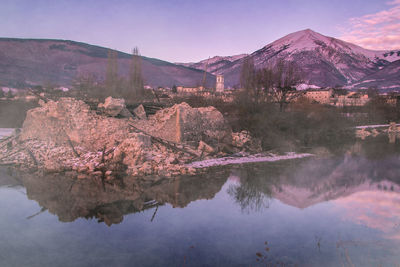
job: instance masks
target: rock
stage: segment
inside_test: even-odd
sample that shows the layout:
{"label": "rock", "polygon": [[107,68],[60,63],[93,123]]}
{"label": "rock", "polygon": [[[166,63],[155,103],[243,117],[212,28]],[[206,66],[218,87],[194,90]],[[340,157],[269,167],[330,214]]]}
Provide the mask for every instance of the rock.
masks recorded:
{"label": "rock", "polygon": [[64,169],[63,165],[58,162],[54,160],[53,160],[48,159],[44,161],[43,166],[45,171],[49,173],[58,172],[62,172]]}
{"label": "rock", "polygon": [[378,130],[374,128],[371,132],[372,136],[375,137],[379,135],[380,134]]}
{"label": "rock", "polygon": [[95,163],[94,162],[90,162],[87,166],[89,172],[94,172],[95,168]]}
{"label": "rock", "polygon": [[44,106],[45,104],[45,102],[41,99],[40,98],[38,102],[39,106]]}
{"label": "rock", "polygon": [[396,123],[394,122],[390,122],[390,126],[389,127],[388,132],[397,132],[397,130]]}
{"label": "rock", "polygon": [[202,141],[199,142],[198,151],[201,153],[205,153],[210,154],[215,152],[214,148],[209,145],[206,143]]}
{"label": "rock", "polygon": [[152,173],[153,166],[152,166],[150,162],[145,162],[140,169],[140,170],[144,175],[148,175]]}
{"label": "rock", "polygon": [[232,145],[238,147],[238,148],[242,148],[247,144],[250,142],[251,138],[250,133],[247,131],[242,131],[238,133],[232,133]]}
{"label": "rock", "polygon": [[193,108],[184,102],[183,103],[174,105],[173,107],[157,111],[153,117],[151,122],[154,126],[151,133],[166,140],[179,143],[198,142],[202,140],[212,146],[215,146],[216,144],[225,142],[230,143],[231,141],[231,129],[221,113],[215,107],[197,108]]}
{"label": "rock", "polygon": [[20,137],[21,141],[32,140],[38,140],[47,143],[52,143],[57,146],[64,146],[70,148],[71,143],[75,146],[80,145],[84,150],[95,151],[101,150],[105,147],[110,148],[114,146],[116,142],[122,142],[129,134],[132,130],[128,124],[122,119],[111,118],[98,115],[93,111],[82,101],[76,100],[72,98],[60,98],[58,102],[50,101],[43,106],[29,110],[23,125]]}
{"label": "rock", "polygon": [[261,140],[257,138],[252,137],[248,131],[242,131],[238,133],[232,133],[232,145],[245,151],[257,153],[262,151],[262,149]]}
{"label": "rock", "polygon": [[362,130],[356,130],[356,137],[359,138],[363,140],[367,137],[371,135],[371,133],[364,128],[360,129]]}
{"label": "rock", "polygon": [[132,114],[127,110],[124,99],[112,98],[111,96],[106,98],[104,104],[99,103],[99,108],[102,108],[106,114],[113,117],[117,117],[119,115],[123,117],[132,117]]}
{"label": "rock", "polygon": [[142,120],[146,120],[147,118],[147,116],[144,108],[142,104],[141,103],[138,107],[133,110],[134,115],[138,118]]}

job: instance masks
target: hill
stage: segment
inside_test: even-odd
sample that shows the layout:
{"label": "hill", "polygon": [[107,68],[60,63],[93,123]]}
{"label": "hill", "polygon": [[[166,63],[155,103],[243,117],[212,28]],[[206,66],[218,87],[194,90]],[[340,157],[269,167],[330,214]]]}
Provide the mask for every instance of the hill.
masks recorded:
{"label": "hill", "polygon": [[[100,80],[104,79],[107,66],[107,56],[109,49],[103,47],[72,41],[65,40],[33,39],[0,38],[0,83],[4,86],[22,87],[32,85],[51,83],[63,86],[70,86],[73,81],[79,76],[87,73],[93,74]],[[204,73],[203,71],[175,64],[157,59],[142,56],[142,68],[145,85],[169,87],[174,85],[193,86],[200,85]],[[118,51],[118,69],[120,75],[125,76],[128,74],[131,55]],[[214,86],[215,82],[215,77],[211,74],[207,74],[207,86]]]}

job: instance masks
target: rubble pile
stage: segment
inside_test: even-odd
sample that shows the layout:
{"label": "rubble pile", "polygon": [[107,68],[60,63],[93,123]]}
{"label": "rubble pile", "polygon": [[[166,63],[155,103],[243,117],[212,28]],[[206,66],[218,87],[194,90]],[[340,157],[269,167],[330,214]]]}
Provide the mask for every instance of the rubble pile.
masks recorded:
{"label": "rubble pile", "polygon": [[365,126],[359,126],[356,130],[356,137],[363,140],[368,137],[376,137],[379,135],[383,134],[387,134],[389,137],[389,139],[396,139],[396,136],[400,136],[400,126],[398,126],[395,122],[391,122],[386,129],[387,125],[372,125],[371,127]]}
{"label": "rubble pile", "polygon": [[40,102],[40,107],[29,110],[20,133],[0,142],[0,163],[16,165],[24,169],[30,169],[46,172],[67,172],[79,178],[85,178],[91,176],[97,176],[103,179],[113,179],[122,173],[135,176],[157,175],[166,177],[182,174],[195,174],[195,169],[187,166],[187,162],[227,155],[221,150],[221,146],[230,146],[237,150],[244,149],[253,149],[257,146],[247,134],[246,140],[242,140],[244,133],[232,134],[231,129],[219,111],[213,107],[199,108],[191,108],[188,104],[183,103],[158,111],[155,115],[147,117],[142,106],[137,108],[132,115],[126,108],[123,99],[114,99],[110,97],[99,107],[104,113],[98,114],[82,101],[71,98],[62,98],[57,101]]}

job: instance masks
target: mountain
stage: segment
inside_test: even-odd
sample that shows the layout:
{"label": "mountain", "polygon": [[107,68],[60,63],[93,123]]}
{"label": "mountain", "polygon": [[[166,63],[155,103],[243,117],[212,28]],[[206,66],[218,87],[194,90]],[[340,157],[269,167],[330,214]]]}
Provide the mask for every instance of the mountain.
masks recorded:
{"label": "mountain", "polygon": [[350,86],[350,88],[367,88],[371,87],[378,88],[388,91],[397,89],[398,91],[400,88],[400,60],[397,60],[383,67],[378,71],[370,75],[365,77],[358,82]]}
{"label": "mountain", "polygon": [[[325,36],[309,29],[299,31],[292,33],[279,39],[248,55],[254,61],[256,68],[274,67],[277,62],[282,59],[288,61],[295,61],[302,73],[305,84],[316,85],[321,87],[334,86],[343,86],[352,84],[359,81],[364,78],[382,70],[392,62],[400,59],[400,51],[376,51],[365,49],[359,46],[334,38]],[[225,82],[227,86],[234,86],[239,84],[239,79],[241,66],[245,57],[242,57],[219,67],[217,71],[225,76]],[[191,64],[192,68],[198,65]],[[395,80],[399,80],[398,76]]]}
{"label": "mountain", "polygon": [[176,64],[201,70],[203,70],[207,67],[207,72],[209,72],[215,75],[219,73],[220,69],[223,69],[230,65],[234,64],[234,62],[248,56],[248,54],[239,54],[241,55],[229,56],[215,56],[211,58],[203,60],[199,62],[195,63],[191,62],[192,63],[176,63]]}
{"label": "mountain", "polygon": [[[70,86],[74,79],[80,75],[89,73],[93,74],[99,79],[104,79],[107,66],[107,56],[109,49],[102,47],[78,42],[62,40],[38,39],[30,39],[0,38],[0,81],[3,86],[8,86],[21,87],[29,85],[41,84],[49,82],[64,86]],[[142,70],[144,79],[146,85],[157,86],[170,86],[174,85],[193,86],[199,85],[203,78],[204,71],[178,65],[157,59],[142,56]],[[118,69],[120,75],[125,76],[128,74],[131,55],[118,51]],[[211,74],[207,74],[207,86],[214,86],[215,82],[215,77]]]}

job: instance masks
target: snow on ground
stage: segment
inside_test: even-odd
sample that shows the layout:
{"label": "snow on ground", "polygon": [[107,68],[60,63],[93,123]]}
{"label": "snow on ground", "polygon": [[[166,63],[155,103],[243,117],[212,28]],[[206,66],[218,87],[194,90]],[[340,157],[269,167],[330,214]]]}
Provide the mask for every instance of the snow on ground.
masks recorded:
{"label": "snow on ground", "polygon": [[300,90],[315,89],[320,89],[320,87],[315,85],[302,83],[303,84],[300,84],[296,86],[296,90]]}
{"label": "snow on ground", "polygon": [[186,165],[187,167],[200,168],[204,168],[216,166],[222,166],[236,164],[252,163],[261,162],[271,162],[283,160],[295,159],[309,157],[314,155],[307,153],[302,153],[298,154],[294,152],[289,152],[284,155],[264,154],[258,154],[240,157],[226,157],[206,160],[193,162]]}
{"label": "snow on ground", "polygon": [[[372,125],[358,126],[354,127],[357,129],[361,129],[374,128],[388,127],[391,125],[387,124],[383,124],[379,125]],[[399,124],[396,124],[396,126],[400,126],[400,122]]]}

